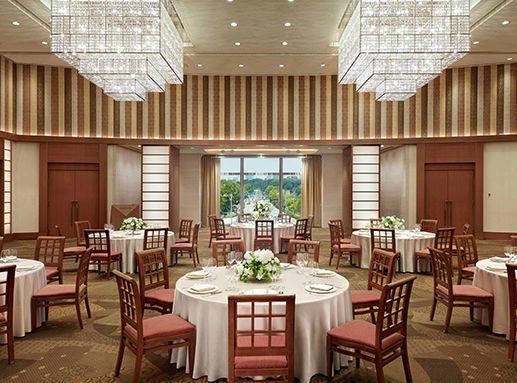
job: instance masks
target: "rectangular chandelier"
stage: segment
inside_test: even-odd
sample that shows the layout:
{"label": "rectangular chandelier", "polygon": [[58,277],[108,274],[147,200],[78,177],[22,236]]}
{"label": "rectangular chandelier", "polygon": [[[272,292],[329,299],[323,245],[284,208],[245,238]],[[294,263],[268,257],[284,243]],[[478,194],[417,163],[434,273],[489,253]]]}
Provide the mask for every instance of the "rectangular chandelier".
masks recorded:
{"label": "rectangular chandelier", "polygon": [[163,92],[167,84],[183,83],[183,45],[182,40],[171,19],[173,12],[171,0],[52,0],[51,15],[51,50],[55,55],[76,68],[81,75],[103,89],[106,94],[119,101],[144,101],[146,92]]}
{"label": "rectangular chandelier", "polygon": [[338,73],[340,84],[355,84],[358,92],[375,92],[377,101],[403,101],[415,94],[417,89],[428,83],[450,65],[464,56],[470,50],[470,22],[469,18],[470,6],[469,0],[352,0],[345,12],[346,25],[339,44]]}

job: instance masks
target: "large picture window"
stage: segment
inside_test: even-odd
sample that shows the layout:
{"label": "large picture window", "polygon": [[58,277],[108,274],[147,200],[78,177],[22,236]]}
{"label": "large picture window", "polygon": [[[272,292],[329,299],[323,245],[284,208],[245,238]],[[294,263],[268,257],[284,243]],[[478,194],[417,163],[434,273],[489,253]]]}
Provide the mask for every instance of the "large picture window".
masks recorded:
{"label": "large picture window", "polygon": [[301,214],[301,178],[302,160],[297,157],[221,157],[220,216],[227,218],[235,217],[239,213],[250,213],[258,216],[257,205],[266,205],[270,218],[275,218],[279,212],[284,212],[295,218],[299,218]]}

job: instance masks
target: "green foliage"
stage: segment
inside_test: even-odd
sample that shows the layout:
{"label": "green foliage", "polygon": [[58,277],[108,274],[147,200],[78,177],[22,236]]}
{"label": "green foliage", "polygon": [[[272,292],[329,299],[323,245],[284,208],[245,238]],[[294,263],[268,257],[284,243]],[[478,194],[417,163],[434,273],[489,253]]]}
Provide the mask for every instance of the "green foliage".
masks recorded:
{"label": "green foliage", "polygon": [[239,204],[240,200],[240,183],[232,180],[221,179],[220,190],[220,208],[222,213],[230,216],[234,214],[235,209],[234,207]]}

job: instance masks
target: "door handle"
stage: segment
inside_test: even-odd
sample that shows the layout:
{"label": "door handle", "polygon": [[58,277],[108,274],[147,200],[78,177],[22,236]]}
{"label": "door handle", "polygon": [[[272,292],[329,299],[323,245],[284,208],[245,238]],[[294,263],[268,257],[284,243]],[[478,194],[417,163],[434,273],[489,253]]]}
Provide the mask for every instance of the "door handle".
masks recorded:
{"label": "door handle", "polygon": [[446,227],[450,227],[452,224],[452,205],[453,201],[449,200],[446,200],[444,203],[444,217],[445,225]]}
{"label": "door handle", "polygon": [[79,201],[76,200],[75,203],[75,221],[79,220]]}
{"label": "door handle", "polygon": [[72,226],[74,225],[75,207],[75,201],[72,200],[70,203],[70,225]]}

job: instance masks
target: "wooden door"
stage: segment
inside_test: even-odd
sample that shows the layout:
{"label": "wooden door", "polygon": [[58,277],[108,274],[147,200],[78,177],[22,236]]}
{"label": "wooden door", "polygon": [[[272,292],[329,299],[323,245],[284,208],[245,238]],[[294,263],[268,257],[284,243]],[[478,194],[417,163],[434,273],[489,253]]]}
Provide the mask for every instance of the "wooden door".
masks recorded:
{"label": "wooden door", "polygon": [[439,223],[439,227],[444,227],[455,226],[457,234],[462,230],[463,224],[468,223],[475,227],[475,208],[474,189],[475,169],[474,164],[468,163],[460,163],[456,164],[427,164],[425,167],[425,201],[424,212],[425,218],[431,218],[438,219]]}
{"label": "wooden door", "polygon": [[55,233],[54,226],[59,224],[62,234],[68,237],[75,237],[75,230],[74,221],[79,220],[89,220],[93,227],[100,227],[99,218],[99,173],[97,164],[54,164],[50,163],[48,170],[48,226],[47,233]]}

